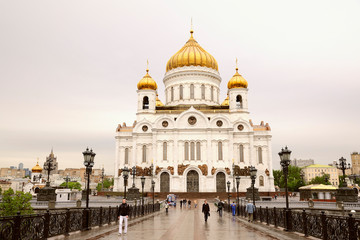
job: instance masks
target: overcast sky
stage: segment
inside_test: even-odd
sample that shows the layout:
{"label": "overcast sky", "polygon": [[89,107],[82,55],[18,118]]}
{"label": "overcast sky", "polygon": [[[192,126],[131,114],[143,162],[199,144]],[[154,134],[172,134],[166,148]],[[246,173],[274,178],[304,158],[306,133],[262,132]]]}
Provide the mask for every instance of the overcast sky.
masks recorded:
{"label": "overcast sky", "polygon": [[304,159],[312,158],[318,163],[327,164],[343,156],[349,160],[351,151],[360,151],[360,1],[303,0],[299,1],[253,1],[193,1],[75,1],[13,1],[0,0],[0,168],[24,162],[25,167],[33,168],[38,156],[42,165],[53,146],[61,169],[83,166],[82,152],[88,145],[96,151],[95,167],[105,166],[107,173],[112,174],[115,155],[115,130],[118,123],[132,124],[135,118],[137,100],[136,85],[145,73],[147,58],[150,63],[150,75],[157,81],[159,97],[164,102],[164,86],[162,81],[167,60],[185,44],[189,37],[190,19],[193,18],[194,36],[201,46],[216,58],[221,76],[221,101],[226,97],[227,83],[234,73],[236,56],[239,61],[239,71],[249,83],[249,108],[254,124],[264,121],[271,125],[273,137],[273,160],[275,168],[279,168],[277,152],[286,144],[293,152],[292,157]]}

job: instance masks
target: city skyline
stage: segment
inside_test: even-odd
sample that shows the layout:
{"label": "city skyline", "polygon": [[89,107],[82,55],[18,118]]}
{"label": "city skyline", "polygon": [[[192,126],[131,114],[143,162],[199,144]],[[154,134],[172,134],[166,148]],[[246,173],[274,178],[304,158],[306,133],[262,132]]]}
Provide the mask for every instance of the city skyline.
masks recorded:
{"label": "city skyline", "polygon": [[150,74],[158,84],[159,99],[165,102],[163,80],[167,60],[189,39],[190,19],[193,18],[194,38],[217,60],[222,79],[220,97],[221,102],[226,97],[227,83],[235,71],[235,58],[239,63],[239,72],[249,83],[249,110],[256,118],[252,120],[254,124],[269,123],[272,130],[274,170],[279,168],[278,152],[286,145],[293,151],[292,158],[305,159],[314,159],[316,163],[329,164],[343,156],[350,162],[350,152],[360,151],[358,139],[360,129],[357,124],[360,114],[358,110],[358,99],[360,72],[358,65],[360,61],[360,27],[360,2],[352,1],[340,3],[336,1],[298,2],[278,1],[255,3],[251,1],[243,1],[218,4],[213,1],[170,3],[162,1],[136,3],[112,1],[105,3],[83,1],[54,3],[43,1],[32,3],[23,1],[21,5],[13,2],[0,2],[0,28],[2,35],[0,42],[0,77],[1,81],[0,96],[0,167],[17,166],[21,161],[27,169],[35,166],[38,157],[41,166],[53,147],[59,164],[59,169],[84,167],[82,153],[88,146],[96,153],[94,169],[104,165],[107,174],[112,174],[115,156],[115,130],[118,124],[133,125],[137,102],[136,85],[145,73],[147,58],[149,62]]}

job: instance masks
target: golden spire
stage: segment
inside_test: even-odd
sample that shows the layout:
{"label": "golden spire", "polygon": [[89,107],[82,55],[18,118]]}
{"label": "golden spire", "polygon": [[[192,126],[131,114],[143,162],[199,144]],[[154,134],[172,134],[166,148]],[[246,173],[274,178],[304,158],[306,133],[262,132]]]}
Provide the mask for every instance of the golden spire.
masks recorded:
{"label": "golden spire", "polygon": [[191,27],[190,31],[191,35],[191,39],[193,36],[193,31],[194,33],[193,29],[193,25],[192,16],[191,19]]}
{"label": "golden spire", "polygon": [[148,74],[149,70],[149,62],[147,59],[147,64],[146,73],[144,77],[138,82],[137,86],[138,90],[148,89],[152,90],[156,90],[157,89],[157,85],[154,79]]}
{"label": "golden spire", "polygon": [[236,72],[230,80],[229,79],[228,85],[228,89],[237,88],[247,88],[248,84],[246,80],[238,73],[238,60],[236,57]]}

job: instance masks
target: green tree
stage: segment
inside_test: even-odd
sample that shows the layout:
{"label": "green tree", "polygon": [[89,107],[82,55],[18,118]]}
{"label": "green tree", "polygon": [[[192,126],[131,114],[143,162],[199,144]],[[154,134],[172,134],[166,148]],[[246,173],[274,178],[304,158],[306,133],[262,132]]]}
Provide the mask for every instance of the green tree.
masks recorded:
{"label": "green tree", "polygon": [[319,184],[330,185],[332,184],[328,181],[326,183],[325,178],[327,177],[329,181],[330,177],[330,175],[328,174],[324,174],[321,176],[317,176],[310,181],[309,184]]}
{"label": "green tree", "polygon": [[[289,165],[288,170],[288,190],[291,191],[298,191],[299,187],[304,186],[305,184],[302,180],[300,175],[301,171],[301,168],[295,166]],[[281,188],[285,188],[285,178],[282,170],[273,170],[274,180],[275,185],[279,186]]]}
{"label": "green tree", "polygon": [[[68,188],[72,189],[70,190],[75,189],[79,189],[77,190],[81,191],[81,184],[78,182],[68,182]],[[64,182],[59,186],[63,187],[66,187],[66,182]]]}
{"label": "green tree", "polygon": [[2,194],[2,188],[0,186],[0,197]]}
{"label": "green tree", "polygon": [[3,216],[13,216],[17,214],[18,211],[22,215],[31,214],[34,212],[32,206],[31,208],[30,200],[32,199],[32,195],[30,193],[26,193],[19,191],[18,190],[15,194],[12,188],[6,191],[5,190],[3,196],[2,201],[0,204],[0,215]]}
{"label": "green tree", "polygon": [[113,178],[111,179],[104,179],[104,182],[102,186],[102,183],[98,183],[97,187],[96,188],[98,192],[101,191],[102,187],[104,189],[108,189],[112,186],[114,185],[114,180]]}

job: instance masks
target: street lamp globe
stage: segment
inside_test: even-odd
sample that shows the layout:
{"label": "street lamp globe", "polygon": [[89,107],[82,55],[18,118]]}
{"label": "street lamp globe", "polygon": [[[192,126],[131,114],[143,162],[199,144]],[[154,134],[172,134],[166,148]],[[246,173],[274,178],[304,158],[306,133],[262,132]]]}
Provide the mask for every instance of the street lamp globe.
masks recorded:
{"label": "street lamp globe", "polygon": [[257,173],[257,169],[253,166],[250,166],[250,174],[251,178],[256,178]]}
{"label": "street lamp globe", "polygon": [[240,181],[240,176],[237,176],[236,179],[236,183],[238,189]]}
{"label": "street lamp globe", "polygon": [[90,165],[91,158],[92,156],[92,152],[90,152],[88,148],[83,152],[84,159],[84,163],[85,167],[91,166]]}
{"label": "street lamp globe", "polygon": [[142,175],[141,180],[142,187],[144,187],[145,183],[145,177],[143,176]]}

